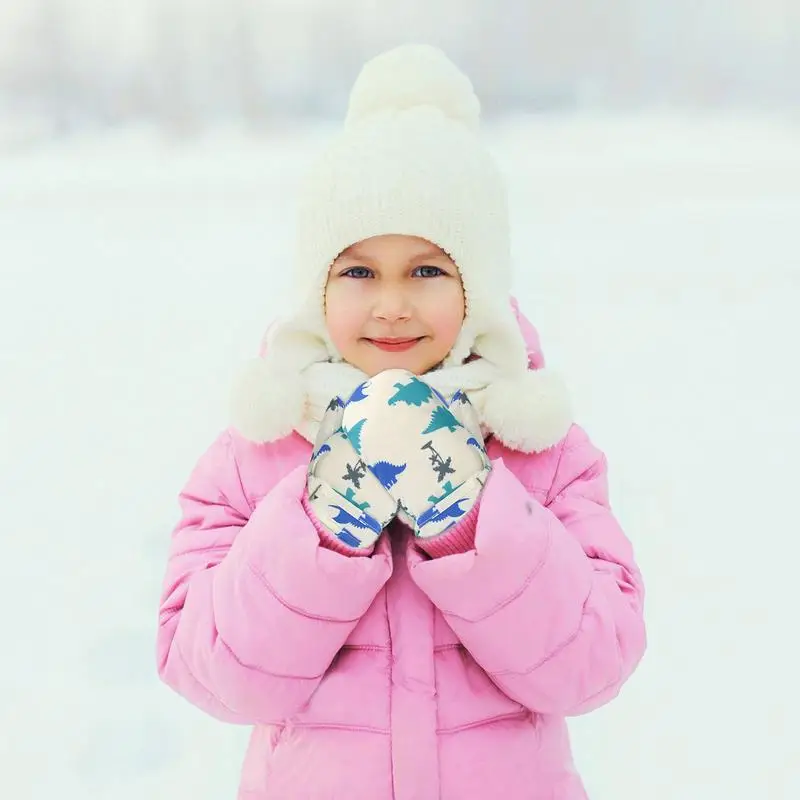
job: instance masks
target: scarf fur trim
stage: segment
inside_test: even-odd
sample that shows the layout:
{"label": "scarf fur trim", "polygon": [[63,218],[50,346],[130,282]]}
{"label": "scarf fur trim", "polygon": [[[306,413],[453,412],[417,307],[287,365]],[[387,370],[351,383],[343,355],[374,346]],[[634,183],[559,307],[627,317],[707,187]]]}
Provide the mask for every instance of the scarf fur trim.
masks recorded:
{"label": "scarf fur trim", "polygon": [[[463,388],[476,409],[485,434],[491,434],[510,448],[527,453],[544,451],[562,440],[573,423],[567,389],[558,374],[547,368],[529,369],[517,375],[506,375],[482,357],[461,365],[436,369],[426,374],[423,378],[446,397]],[[310,442],[314,442],[322,415],[330,399],[337,394],[345,398],[368,376],[345,362],[314,362],[301,371],[292,371],[264,356],[250,360],[240,375],[233,392],[232,424],[245,438],[258,443],[273,441],[297,431]]]}

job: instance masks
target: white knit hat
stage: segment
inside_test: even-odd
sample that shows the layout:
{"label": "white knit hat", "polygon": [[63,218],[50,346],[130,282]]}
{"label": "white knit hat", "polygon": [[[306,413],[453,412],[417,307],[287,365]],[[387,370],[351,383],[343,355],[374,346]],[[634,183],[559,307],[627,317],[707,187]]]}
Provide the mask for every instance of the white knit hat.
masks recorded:
{"label": "white knit hat", "polygon": [[[342,360],[325,328],[324,295],[330,265],[345,248],[367,238],[384,234],[406,234],[428,239],[447,253],[459,268],[465,292],[466,316],[459,336],[442,367],[461,365],[473,352],[495,365],[505,378],[523,377],[529,368],[525,343],[509,301],[512,280],[506,184],[490,154],[479,138],[480,105],[470,81],[439,49],[425,45],[406,45],[390,50],[366,63],[352,88],[344,128],[312,168],[300,193],[293,294],[289,315],[268,331],[263,354],[244,372],[233,394],[233,424],[246,438],[269,442],[288,433],[298,424],[305,400],[298,374],[312,362]],[[566,433],[562,421],[553,436]]]}

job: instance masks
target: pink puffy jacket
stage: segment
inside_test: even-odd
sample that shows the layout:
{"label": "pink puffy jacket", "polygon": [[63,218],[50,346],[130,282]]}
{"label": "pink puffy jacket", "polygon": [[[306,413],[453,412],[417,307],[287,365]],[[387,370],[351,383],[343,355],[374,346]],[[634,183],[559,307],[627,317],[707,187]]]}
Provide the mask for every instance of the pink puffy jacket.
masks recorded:
{"label": "pink puffy jacket", "polygon": [[[229,429],[201,457],[181,495],[182,518],[174,530],[160,611],[158,662],[160,678],[191,702],[220,720],[255,726],[243,764],[239,800],[576,800],[587,797],[572,760],[565,717],[589,712],[612,699],[637,665],[645,649],[642,582],[629,542],[609,509],[605,457],[574,424],[563,442],[533,456],[510,450],[491,437],[486,446],[494,468],[479,504],[442,547],[421,551],[407,527],[394,522],[369,555],[360,557],[325,533],[304,502],[305,470],[312,446],[297,434],[269,444],[251,444]],[[542,360],[535,331],[524,325],[533,364]]]}

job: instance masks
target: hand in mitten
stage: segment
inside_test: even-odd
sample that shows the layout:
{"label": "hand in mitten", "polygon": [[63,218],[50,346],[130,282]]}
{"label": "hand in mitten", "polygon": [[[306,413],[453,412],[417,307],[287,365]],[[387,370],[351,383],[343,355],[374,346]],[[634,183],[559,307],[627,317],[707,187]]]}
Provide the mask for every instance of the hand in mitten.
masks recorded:
{"label": "hand in mitten", "polygon": [[307,474],[308,501],[318,520],[336,537],[351,548],[368,549],[379,537],[383,529],[397,513],[397,501],[389,495],[352,446],[342,428],[344,404],[338,396],[331,401],[322,420]]}
{"label": "hand in mitten", "polygon": [[360,385],[346,403],[341,422],[350,442],[382,486],[399,505],[398,516],[422,538],[429,538],[447,530],[472,508],[477,501],[491,469],[475,412],[464,392],[456,392],[449,401],[420,378],[405,370],[394,369],[382,372]]}

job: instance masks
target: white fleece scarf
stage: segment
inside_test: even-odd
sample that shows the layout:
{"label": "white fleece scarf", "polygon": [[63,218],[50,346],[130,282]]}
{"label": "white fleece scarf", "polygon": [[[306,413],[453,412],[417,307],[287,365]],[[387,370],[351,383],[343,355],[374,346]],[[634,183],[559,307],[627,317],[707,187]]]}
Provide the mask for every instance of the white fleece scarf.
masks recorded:
{"label": "white fleece scarf", "polygon": [[[357,368],[345,362],[316,362],[303,369],[303,381],[306,394],[306,404],[302,424],[296,429],[309,441],[314,442],[321,421],[331,399],[337,395],[346,401],[358,385],[367,380],[369,376]],[[484,408],[487,387],[501,378],[499,369],[481,357],[458,366],[438,367],[421,376],[431,386],[448,399],[459,389],[466,392],[480,419],[484,419]],[[488,426],[484,425],[484,436],[488,431]]]}

